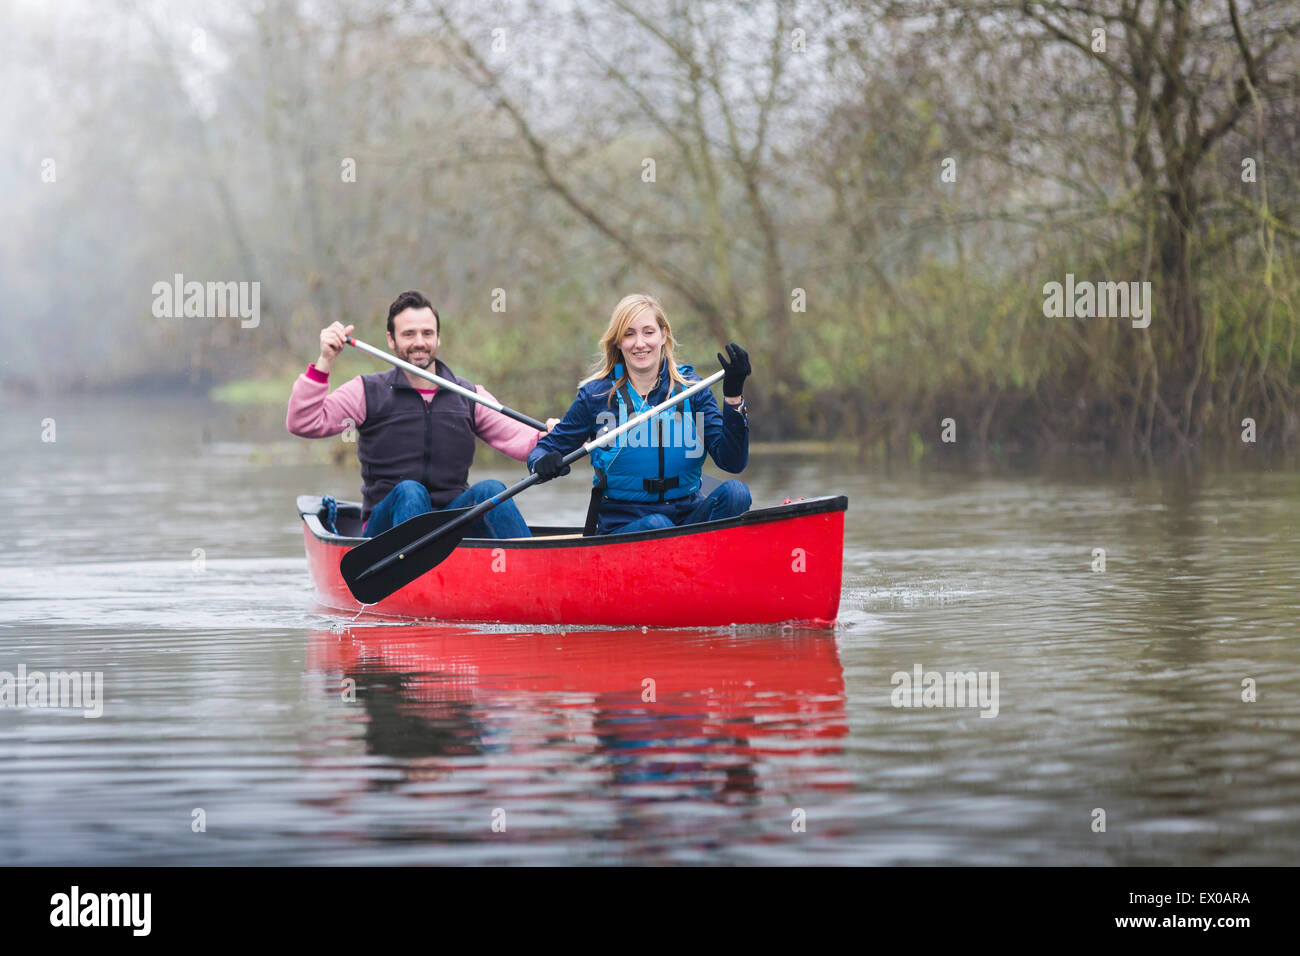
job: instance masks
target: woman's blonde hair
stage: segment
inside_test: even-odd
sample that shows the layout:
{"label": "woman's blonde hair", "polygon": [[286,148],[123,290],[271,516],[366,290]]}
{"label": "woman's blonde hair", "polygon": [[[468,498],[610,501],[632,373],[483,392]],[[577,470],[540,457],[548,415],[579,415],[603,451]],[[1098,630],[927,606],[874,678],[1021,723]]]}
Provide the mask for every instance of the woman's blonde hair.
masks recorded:
{"label": "woman's blonde hair", "polygon": [[[678,370],[674,356],[675,341],[670,325],[658,300],[647,294],[632,294],[621,299],[613,310],[609,323],[598,344],[598,352],[587,376],[578,386],[609,377],[617,365],[624,365],[619,345],[626,330],[644,309],[650,309],[664,335],[664,342],[662,359],[666,361],[671,382],[683,386],[688,384]],[[625,364],[623,373],[614,383],[608,397],[611,402],[613,394],[629,381]]]}

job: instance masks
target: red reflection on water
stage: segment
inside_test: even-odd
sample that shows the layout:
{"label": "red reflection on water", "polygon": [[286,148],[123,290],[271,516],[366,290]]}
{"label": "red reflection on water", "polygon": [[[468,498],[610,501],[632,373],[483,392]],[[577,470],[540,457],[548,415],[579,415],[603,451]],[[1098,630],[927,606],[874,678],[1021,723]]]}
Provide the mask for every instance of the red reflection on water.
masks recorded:
{"label": "red reflection on water", "polygon": [[[312,634],[308,649],[308,668],[355,681],[357,698],[368,719],[366,741],[369,752],[409,759],[424,778],[446,775],[467,764],[464,759],[502,753],[533,754],[554,747],[570,750],[591,769],[603,768],[607,784],[664,786],[721,799],[751,796],[758,791],[759,764],[810,755],[839,756],[847,731],[843,676],[833,633],[810,631],[752,634],[684,632],[680,630],[501,633],[454,626],[372,626]],[[827,773],[826,761],[817,761],[794,774],[816,790],[847,787],[847,774]]]}

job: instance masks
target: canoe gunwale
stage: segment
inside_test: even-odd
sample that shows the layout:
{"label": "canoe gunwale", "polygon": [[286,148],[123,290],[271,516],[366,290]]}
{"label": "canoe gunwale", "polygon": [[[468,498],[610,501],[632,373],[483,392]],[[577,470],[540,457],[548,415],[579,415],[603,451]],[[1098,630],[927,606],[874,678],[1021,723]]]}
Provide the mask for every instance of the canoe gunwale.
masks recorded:
{"label": "canoe gunwale", "polygon": [[[724,529],[782,521],[804,516],[847,511],[848,497],[840,495],[810,498],[772,507],[752,510],[738,517],[675,527],[623,534],[557,539],[546,535],[529,538],[497,539],[464,538],[458,548],[552,549],[575,547],[596,547],[703,534]],[[322,500],[320,496],[301,495],[296,500],[301,519],[314,537],[324,543],[352,547],[372,539],[334,534],[325,529],[318,515]],[[548,532],[552,535],[581,533],[581,528],[539,526],[531,530]],[[358,503],[339,501],[340,511],[349,508],[360,510]]]}

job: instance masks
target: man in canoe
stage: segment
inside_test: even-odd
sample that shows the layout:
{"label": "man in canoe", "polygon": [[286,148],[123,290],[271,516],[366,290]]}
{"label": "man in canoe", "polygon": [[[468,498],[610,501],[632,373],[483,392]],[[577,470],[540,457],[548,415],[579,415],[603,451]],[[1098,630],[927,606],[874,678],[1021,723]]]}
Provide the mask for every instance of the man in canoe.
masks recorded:
{"label": "man in canoe", "polygon": [[[488,480],[467,484],[477,438],[512,458],[523,461],[538,442],[539,432],[494,410],[398,368],[354,377],[331,393],[328,384],[331,367],[355,327],[335,322],[320,333],[320,356],[294,382],[285,425],[292,434],[306,438],[325,438],[355,427],[362,478],[364,534],[373,537],[423,512],[471,507],[506,489],[500,481]],[[495,402],[485,389],[458,377],[438,358],[440,317],[427,298],[417,290],[401,293],[388,308],[387,344],[401,360],[425,369]],[[469,529],[468,536],[498,538],[530,537],[530,532],[513,501],[507,500],[478,519]]]}
{"label": "man in canoe", "polygon": [[[617,439],[617,444],[590,452],[595,473],[592,506],[596,518],[594,529],[589,516],[588,533],[629,533],[738,516],[748,511],[752,499],[746,484],[732,478],[706,495],[700,493],[704,450],[725,472],[740,473],[748,462],[748,421],[741,387],[751,371],[747,353],[736,344],[727,345],[728,360],[718,355],[725,371],[723,383],[724,406],[721,411],[708,388]],[[615,427],[701,380],[691,366],[675,364],[673,334],[660,303],[649,295],[629,295],[619,302],[599,343],[599,353],[591,375],[579,385],[578,396],[562,420],[540,441],[528,456],[528,467],[544,481],[570,472],[561,459],[607,427]]]}

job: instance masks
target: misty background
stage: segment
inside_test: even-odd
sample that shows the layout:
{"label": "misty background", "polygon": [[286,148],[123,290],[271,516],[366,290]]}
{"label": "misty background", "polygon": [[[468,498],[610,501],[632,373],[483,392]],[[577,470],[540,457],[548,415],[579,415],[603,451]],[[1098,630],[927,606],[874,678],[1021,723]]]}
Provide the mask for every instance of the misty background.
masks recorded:
{"label": "misty background", "polygon": [[[763,439],[834,439],[884,451],[924,449],[951,416],[963,445],[1044,448],[1079,442],[1139,456],[1240,441],[1243,417],[1256,420],[1259,445],[1293,451],[1300,441],[1297,407],[1297,199],[1300,158],[1300,6],[1292,0],[1087,0],[1034,3],[649,2],[463,3],[234,0],[228,3],[0,0],[0,393],[209,390],[225,401],[284,407],[292,378],[316,356],[321,326],[356,322],[357,336],[382,346],[387,304],[404,288],[424,290],[443,316],[443,359],[508,404],[541,418],[566,409],[617,299],[636,290],[660,296],[680,342],[679,359],[708,369],[728,340],[749,349],[756,371],[746,391]],[[1071,274],[1085,281],[1151,281],[1155,298],[1150,328],[1134,329],[1126,318],[1045,318],[1043,286]],[[258,327],[230,318],[155,318],[153,285],[181,273],[187,281],[260,282]],[[381,366],[345,355],[337,379]]]}

